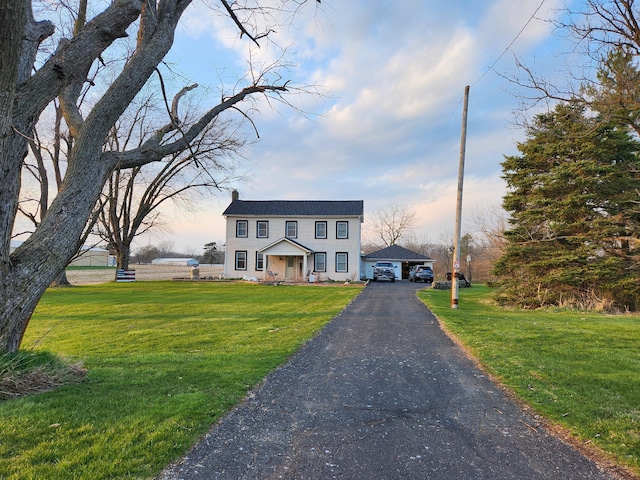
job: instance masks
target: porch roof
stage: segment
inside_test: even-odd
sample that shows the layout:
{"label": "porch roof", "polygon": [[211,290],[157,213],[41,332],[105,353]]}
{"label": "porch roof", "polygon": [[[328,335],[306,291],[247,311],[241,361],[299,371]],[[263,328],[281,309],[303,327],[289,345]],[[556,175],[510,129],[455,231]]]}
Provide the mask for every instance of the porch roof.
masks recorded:
{"label": "porch roof", "polygon": [[282,237],[274,242],[258,250],[258,251],[264,255],[294,255],[309,254],[313,253],[313,250],[292,239],[286,237]]}

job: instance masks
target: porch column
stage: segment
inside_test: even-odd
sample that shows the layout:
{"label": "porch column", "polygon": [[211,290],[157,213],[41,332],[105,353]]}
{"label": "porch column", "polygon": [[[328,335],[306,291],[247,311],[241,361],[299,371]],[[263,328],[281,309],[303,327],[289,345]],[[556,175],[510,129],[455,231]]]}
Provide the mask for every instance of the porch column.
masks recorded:
{"label": "porch column", "polygon": [[303,254],[303,281],[307,281],[308,280],[307,271],[308,259],[307,261],[308,254],[304,253],[306,254]]}
{"label": "porch column", "polygon": [[263,255],[263,280],[267,280],[268,262],[268,255],[264,254]]}

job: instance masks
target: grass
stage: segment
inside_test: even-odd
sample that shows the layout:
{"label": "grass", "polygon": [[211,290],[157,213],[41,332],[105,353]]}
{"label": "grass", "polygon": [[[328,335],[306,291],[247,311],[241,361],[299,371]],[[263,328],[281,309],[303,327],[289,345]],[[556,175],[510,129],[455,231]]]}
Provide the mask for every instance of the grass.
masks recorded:
{"label": "grass", "polygon": [[44,392],[66,383],[79,382],[83,380],[86,372],[79,364],[69,364],[62,359],[47,352],[29,352],[21,351],[14,354],[5,354],[0,357],[0,401],[18,397],[23,395]]}
{"label": "grass", "polygon": [[32,350],[37,355],[58,354],[74,362],[81,360],[88,371],[85,382],[63,386],[53,391],[0,402],[0,479],[54,479],[151,478],[170,462],[184,455],[190,446],[202,436],[217,419],[234,405],[271,370],[282,363],[346,305],[361,289],[357,287],[268,286],[249,284],[202,282],[139,282],[123,284],[114,283],[49,290],[41,301],[26,332],[23,348]]}
{"label": "grass", "polygon": [[463,342],[486,369],[519,397],[552,422],[561,426],[584,443],[595,446],[616,463],[629,467],[635,474],[640,476],[640,315],[624,315],[614,316],[573,311],[537,311],[507,310],[494,305],[490,298],[490,288],[476,286],[460,291],[459,309],[450,309],[450,291],[422,290],[419,295],[450,332]]}

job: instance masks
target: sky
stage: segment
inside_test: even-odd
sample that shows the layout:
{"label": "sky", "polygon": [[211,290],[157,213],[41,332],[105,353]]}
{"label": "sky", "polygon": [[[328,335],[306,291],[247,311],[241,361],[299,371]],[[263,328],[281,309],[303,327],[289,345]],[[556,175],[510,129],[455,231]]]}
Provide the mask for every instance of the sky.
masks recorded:
{"label": "sky", "polygon": [[[188,82],[198,82],[197,96],[203,107],[213,105],[221,93],[230,94],[246,71],[250,56],[255,65],[269,65],[284,58],[290,66],[279,73],[294,86],[313,86],[319,94],[298,95],[294,90],[289,101],[296,107],[259,101],[252,118],[260,138],[246,128],[252,142],[240,164],[247,178],[229,185],[245,200],[364,200],[366,231],[375,212],[394,204],[415,213],[416,221],[411,236],[418,241],[441,243],[453,237],[459,167],[464,88],[470,85],[462,209],[463,233],[474,231],[473,215],[499,206],[505,191],[500,164],[505,155],[517,154],[516,143],[525,139],[525,131],[517,126],[515,113],[522,104],[521,91],[505,78],[516,74],[516,57],[550,79],[559,74],[561,42],[549,23],[561,6],[561,0],[461,0],[445,2],[438,0],[323,0],[320,5],[308,1],[289,25],[284,25],[271,34],[273,43],[263,42],[259,50],[245,38],[239,39],[235,28],[203,2],[196,2],[187,12],[166,63],[177,73],[176,90]],[[166,210],[170,231],[141,238],[136,245],[170,243],[177,250],[199,253],[206,242],[224,243],[225,225],[222,213],[231,201],[229,192],[220,192],[216,198],[195,202],[191,211]]]}

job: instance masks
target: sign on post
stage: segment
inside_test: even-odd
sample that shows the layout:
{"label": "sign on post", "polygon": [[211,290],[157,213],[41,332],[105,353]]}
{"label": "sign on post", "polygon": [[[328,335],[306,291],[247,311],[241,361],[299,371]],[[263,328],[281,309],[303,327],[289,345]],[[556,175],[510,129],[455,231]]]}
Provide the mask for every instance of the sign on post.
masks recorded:
{"label": "sign on post", "polygon": [[119,269],[117,272],[116,278],[116,282],[135,282],[135,270],[130,270]]}

